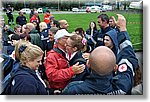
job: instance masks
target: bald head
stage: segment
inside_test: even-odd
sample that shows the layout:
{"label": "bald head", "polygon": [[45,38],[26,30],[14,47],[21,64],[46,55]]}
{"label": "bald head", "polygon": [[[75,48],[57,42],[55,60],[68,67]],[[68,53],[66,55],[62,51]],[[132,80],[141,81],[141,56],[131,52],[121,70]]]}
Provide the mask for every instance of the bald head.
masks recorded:
{"label": "bald head", "polygon": [[105,75],[106,75],[112,72],[114,69],[116,62],[116,58],[113,52],[108,48],[104,46],[100,46],[100,47],[95,48],[90,55],[89,59],[89,63],[91,67],[91,69],[98,73],[98,74],[102,76]]}
{"label": "bald head", "polygon": [[67,30],[69,26],[68,22],[65,20],[59,20],[60,28],[65,29]]}

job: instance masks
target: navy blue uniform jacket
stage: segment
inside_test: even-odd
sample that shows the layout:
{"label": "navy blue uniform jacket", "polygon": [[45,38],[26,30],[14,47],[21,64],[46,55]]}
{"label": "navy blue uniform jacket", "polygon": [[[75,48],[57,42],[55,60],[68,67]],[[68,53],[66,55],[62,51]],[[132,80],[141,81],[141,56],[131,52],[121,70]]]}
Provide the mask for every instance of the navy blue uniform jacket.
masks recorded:
{"label": "navy blue uniform jacket", "polygon": [[[80,63],[78,64],[82,64],[86,65],[86,60],[82,57],[82,53],[81,52],[77,52],[73,58],[69,61],[69,65],[71,66],[77,63],[78,62]],[[86,67],[84,71],[84,72],[81,73],[74,76],[73,75],[72,81],[78,81],[85,80],[85,77],[89,75],[90,73],[90,71],[88,67]]]}
{"label": "navy blue uniform jacket", "polygon": [[14,95],[45,95],[47,94],[47,90],[46,89],[40,80],[37,76],[35,71],[30,69],[30,68],[23,66],[25,67],[20,66],[17,70],[16,73],[24,72],[23,73],[25,74],[15,76],[11,84],[12,84],[11,87],[11,94]]}

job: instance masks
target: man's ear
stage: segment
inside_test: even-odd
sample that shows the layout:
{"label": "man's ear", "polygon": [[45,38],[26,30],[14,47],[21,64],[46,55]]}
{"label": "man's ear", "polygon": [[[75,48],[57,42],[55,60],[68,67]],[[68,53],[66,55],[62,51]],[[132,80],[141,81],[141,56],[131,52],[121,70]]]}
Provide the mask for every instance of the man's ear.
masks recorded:
{"label": "man's ear", "polygon": [[118,67],[117,63],[114,68],[115,73],[116,72],[118,68]]}
{"label": "man's ear", "polygon": [[73,51],[77,51],[77,47],[73,47]]}

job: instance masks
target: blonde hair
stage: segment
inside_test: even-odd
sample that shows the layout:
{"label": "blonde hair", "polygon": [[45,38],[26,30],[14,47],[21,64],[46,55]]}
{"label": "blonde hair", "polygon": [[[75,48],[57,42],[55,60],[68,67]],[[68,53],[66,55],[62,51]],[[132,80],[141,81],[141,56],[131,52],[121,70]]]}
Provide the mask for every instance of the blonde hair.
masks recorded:
{"label": "blonde hair", "polygon": [[40,29],[40,33],[43,29],[47,28],[47,24],[45,22],[41,22],[39,25]]}
{"label": "blonde hair", "polygon": [[24,65],[27,63],[25,62],[32,61],[33,61],[38,57],[42,55],[43,55],[44,52],[43,52],[41,48],[36,45],[31,44],[30,42],[24,41],[20,40],[22,41],[18,41],[20,42],[16,44],[18,45],[15,46],[15,57],[20,60],[21,64]]}

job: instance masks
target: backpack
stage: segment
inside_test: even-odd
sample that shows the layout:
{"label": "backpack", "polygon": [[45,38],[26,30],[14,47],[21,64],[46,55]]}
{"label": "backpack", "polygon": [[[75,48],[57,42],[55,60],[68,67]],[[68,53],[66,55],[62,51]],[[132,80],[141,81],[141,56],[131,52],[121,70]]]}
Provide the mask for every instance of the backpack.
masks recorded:
{"label": "backpack", "polygon": [[2,67],[3,77],[4,78],[10,73],[13,67],[14,60],[8,55],[4,54],[0,54],[1,58],[3,59],[1,63]]}
{"label": "backpack", "polygon": [[1,95],[11,95],[11,87],[13,79],[18,75],[28,75],[28,73],[20,72],[15,73],[17,72],[15,72],[10,73],[7,77],[7,78],[4,79],[2,83],[2,90]]}

